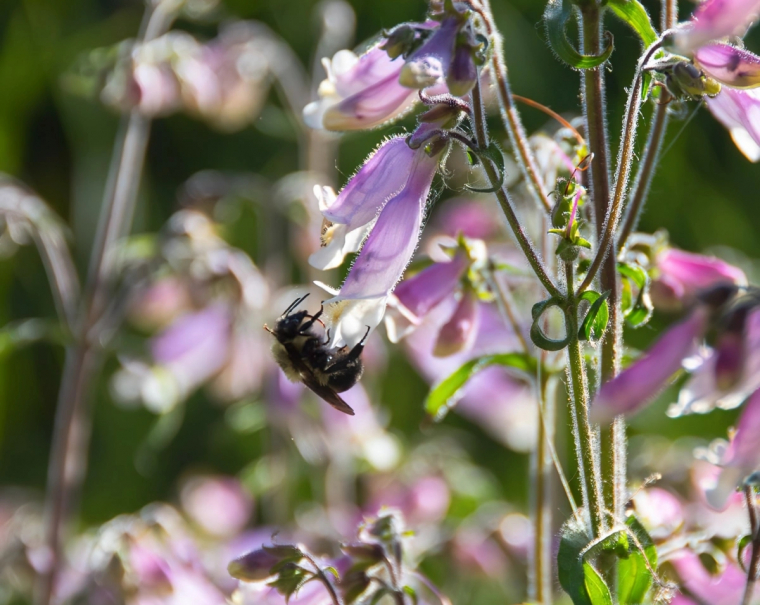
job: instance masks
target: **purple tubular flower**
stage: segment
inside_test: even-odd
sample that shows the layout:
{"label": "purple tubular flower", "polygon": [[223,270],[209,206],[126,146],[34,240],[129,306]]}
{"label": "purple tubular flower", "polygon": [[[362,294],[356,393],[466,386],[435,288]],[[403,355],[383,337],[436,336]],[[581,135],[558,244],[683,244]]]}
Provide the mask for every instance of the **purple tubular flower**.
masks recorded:
{"label": "purple tubular flower", "polygon": [[414,150],[410,149],[402,137],[395,137],[385,142],[368,159],[358,172],[347,184],[330,207],[322,211],[326,218],[335,223],[345,224],[352,229],[372,221],[390,196],[401,190],[409,179],[409,168],[417,154]]}
{"label": "purple tubular flower", "polygon": [[478,77],[477,68],[473,59],[471,50],[467,45],[462,45],[455,50],[454,56],[449,69],[446,80],[450,93],[455,96],[464,96],[472,89]]}
{"label": "purple tubular flower", "polygon": [[760,15],[760,0],[706,0],[696,9],[688,26],[676,34],[676,42],[682,53],[692,51],[708,42],[730,36],[743,36],[749,26]]}
{"label": "purple tubular flower", "polygon": [[468,288],[463,293],[458,305],[450,319],[441,329],[434,347],[433,354],[439,357],[445,357],[471,348],[476,335],[479,319],[477,294]]}
{"label": "purple tubular flower", "polygon": [[[389,296],[400,279],[416,248],[420,233],[428,195],[439,159],[427,155],[423,148],[411,151],[402,139],[396,138],[385,142],[371,159],[356,174],[331,206],[323,211],[328,220],[343,226],[349,234],[357,229],[372,229],[339,293],[325,303],[326,316],[333,326],[333,346],[355,346],[368,331],[375,328],[382,319]],[[366,227],[377,217],[374,226]]]}
{"label": "purple tubular flower", "polygon": [[742,270],[716,258],[687,252],[673,248],[667,248],[657,256],[656,264],[658,275],[653,285],[652,296],[656,306],[666,308],[670,307],[679,308],[685,304],[690,304],[697,292],[720,284],[729,283],[746,286],[747,280]]}
{"label": "purple tubular flower", "polygon": [[342,131],[374,128],[401,116],[413,107],[417,98],[416,93],[399,84],[399,76],[403,66],[401,61],[392,61],[386,52],[376,45],[359,57],[347,50],[339,51],[331,60],[322,60],[328,76],[319,86],[319,100],[308,104],[304,109],[304,121],[312,128]]}
{"label": "purple tubular flower", "polygon": [[708,313],[706,309],[697,307],[687,319],[675,325],[659,338],[652,348],[618,376],[602,386],[591,408],[591,418],[596,423],[609,423],[617,415],[634,413],[647,405],[666,387],[669,380],[681,367],[682,361],[696,351],[698,343],[707,328]]}
{"label": "purple tubular flower", "polygon": [[389,312],[386,316],[386,328],[391,342],[397,342],[422,321],[423,317],[434,307],[440,303],[455,290],[461,278],[469,264],[469,260],[464,253],[459,251],[450,262],[438,262],[427,267],[412,277],[401,282],[393,293],[393,312]]}
{"label": "purple tubular flower", "polygon": [[702,359],[702,363],[695,368],[692,377],[681,390],[678,401],[668,411],[669,416],[678,416],[690,413],[704,413],[716,408],[731,409],[740,405],[746,398],[760,387],[760,312],[756,311],[747,317],[743,340],[744,358],[742,362],[743,370],[741,379],[727,388],[719,384],[720,373],[718,369],[719,356],[716,351],[709,351]]}
{"label": "purple tubular flower", "polygon": [[637,492],[632,499],[637,518],[642,522],[649,533],[656,540],[661,540],[673,534],[682,527],[685,521],[684,507],[676,496],[661,488],[651,487]]}
{"label": "purple tubular flower", "polygon": [[456,39],[461,23],[457,17],[448,17],[442,21],[440,25],[426,42],[409,57],[401,70],[399,80],[400,84],[406,87],[418,89],[430,87],[446,77],[450,68],[454,56]]}
{"label": "purple tubular flower", "polygon": [[760,468],[760,390],[755,392],[745,405],[737,426],[729,445],[724,451],[719,463],[723,468],[714,487],[706,491],[706,496],[709,504],[719,510],[723,509],[737,486],[749,475]]}
{"label": "purple tubular flower", "polygon": [[695,59],[706,75],[731,88],[744,89],[749,89],[760,86],[760,57],[746,50],[722,43],[715,43],[703,46],[695,51]]}
{"label": "purple tubular flower", "polygon": [[713,114],[729,131],[734,142],[742,153],[752,162],[760,161],[760,89],[744,90],[737,90],[724,87],[715,98],[706,98],[707,106]]}
{"label": "purple tubular flower", "polygon": [[[730,562],[720,574],[713,576],[702,564],[697,554],[683,549],[670,560],[681,580],[680,584],[701,603],[710,603],[710,605],[734,605],[740,602],[747,580],[746,574],[735,564]],[[690,603],[694,601],[684,600],[678,603]]]}

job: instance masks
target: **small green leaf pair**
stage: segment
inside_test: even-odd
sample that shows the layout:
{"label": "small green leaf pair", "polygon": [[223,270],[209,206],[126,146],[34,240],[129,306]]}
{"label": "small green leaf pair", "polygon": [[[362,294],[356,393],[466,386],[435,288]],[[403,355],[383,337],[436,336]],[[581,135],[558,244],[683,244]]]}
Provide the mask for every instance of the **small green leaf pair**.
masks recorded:
{"label": "small green leaf pair", "polygon": [[560,584],[572,599],[574,605],[613,605],[612,595],[603,577],[591,562],[597,556],[604,553],[617,556],[617,602],[628,605],[638,605],[643,602],[653,582],[653,573],[657,565],[657,552],[652,539],[635,516],[630,516],[626,521],[626,528],[612,532],[609,536],[589,548],[589,538],[584,526],[576,519],[572,519],[564,525],[558,555],[558,573]]}

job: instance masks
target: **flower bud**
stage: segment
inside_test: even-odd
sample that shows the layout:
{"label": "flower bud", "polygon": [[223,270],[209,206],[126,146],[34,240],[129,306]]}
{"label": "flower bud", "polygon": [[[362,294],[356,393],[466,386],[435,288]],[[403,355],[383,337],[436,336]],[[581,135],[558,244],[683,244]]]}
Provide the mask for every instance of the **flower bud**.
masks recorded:
{"label": "flower bud", "polygon": [[245,581],[258,581],[263,580],[271,576],[271,568],[275,565],[280,562],[280,558],[263,549],[257,549],[237,558],[228,564],[228,573],[234,578]]}
{"label": "flower bud", "polygon": [[478,75],[477,68],[474,61],[471,48],[466,45],[461,45],[456,48],[453,59],[447,74],[446,80],[450,93],[455,96],[464,96],[473,88],[477,80]]}
{"label": "flower bud", "polygon": [[438,357],[445,357],[468,349],[472,346],[477,330],[479,316],[478,309],[477,294],[468,288],[463,294],[461,299],[451,318],[440,330],[434,349],[433,354]]}
{"label": "flower bud", "polygon": [[386,52],[391,59],[395,59],[400,56],[404,56],[410,53],[417,38],[417,33],[414,27],[409,24],[401,24],[388,32],[384,32],[386,41],[379,47]]}

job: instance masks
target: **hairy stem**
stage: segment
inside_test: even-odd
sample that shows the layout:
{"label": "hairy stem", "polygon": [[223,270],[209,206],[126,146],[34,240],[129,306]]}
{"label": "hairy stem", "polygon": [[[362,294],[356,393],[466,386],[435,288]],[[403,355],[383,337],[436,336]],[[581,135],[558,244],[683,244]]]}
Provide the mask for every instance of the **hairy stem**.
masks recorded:
{"label": "hairy stem", "polygon": [[[668,122],[668,104],[670,100],[670,94],[663,88],[661,92],[661,96],[655,109],[652,123],[645,148],[644,156],[635,180],[634,191],[628,206],[624,223],[618,238],[618,251],[623,248],[631,232],[636,228],[644,206],[658,162]],[[661,13],[661,30],[665,31],[672,28],[676,25],[678,17],[678,7],[677,0],[662,0]]]}
{"label": "hairy stem", "polygon": [[[661,98],[656,107],[644,152],[644,156],[635,179],[633,193],[627,206],[625,219],[618,238],[617,249],[622,250],[630,234],[637,226],[648,194],[658,161],[668,121],[668,99]],[[662,96],[669,97],[668,93],[663,89]]]}
{"label": "hairy stem", "polygon": [[494,295],[501,315],[506,326],[511,327],[520,344],[522,351],[527,355],[531,355],[531,348],[522,331],[521,324],[517,317],[514,307],[514,303],[509,293],[498,280],[492,266],[489,266],[486,276],[490,290]]}
{"label": "hairy stem", "polygon": [[752,537],[751,552],[750,562],[747,574],[747,579],[742,601],[742,605],[750,605],[754,593],[754,589],[760,572],[760,530],[758,516],[758,509],[755,492],[753,486],[747,485],[744,489],[745,500],[747,505],[750,522],[750,529]]}
{"label": "hairy stem", "polygon": [[[578,459],[579,473],[583,481],[584,503],[590,518],[593,537],[598,538],[605,530],[604,504],[598,459],[596,437],[590,424],[588,416],[589,403],[587,377],[581,344],[576,334],[568,346],[568,371],[570,375],[571,391],[571,409],[573,416],[573,431]],[[568,290],[572,291],[574,276],[572,263],[565,263]],[[572,318],[577,317],[576,299],[569,301],[569,312]],[[569,328],[575,335],[576,329],[574,320]]]}
{"label": "hairy stem", "polygon": [[675,26],[678,20],[678,4],[677,0],[662,0],[661,19],[661,30],[665,31]]}
{"label": "hairy stem", "polygon": [[[108,304],[116,241],[129,232],[150,132],[150,122],[135,109],[122,124],[122,134],[115,145],[111,171],[105,191],[100,219],[88,270],[82,317],[76,331],[74,344],[68,348],[57,403],[49,465],[45,507],[46,511],[45,541],[50,563],[39,576],[35,596],[36,604],[47,605],[51,602],[62,562],[61,551],[65,521],[69,515],[73,498],[80,488],[86,472],[90,430],[90,415],[86,405],[91,382],[101,364],[98,335],[93,333]],[[147,13],[140,39],[145,42],[160,36],[171,26],[174,16],[160,4]]]}
{"label": "hairy stem", "polygon": [[325,573],[311,554],[303,552],[301,553],[308,562],[313,566],[315,573],[319,581],[325,588],[329,595],[333,605],[344,605],[342,599]]}
{"label": "hairy stem", "polygon": [[[622,342],[618,279],[614,254],[608,254],[609,240],[614,233],[617,221],[615,212],[619,212],[610,198],[609,165],[609,148],[606,117],[604,65],[595,69],[584,71],[582,79],[583,107],[586,124],[589,149],[594,159],[590,166],[590,179],[596,230],[597,252],[579,293],[591,284],[600,267],[600,288],[601,292],[610,291],[608,302],[609,314],[608,327],[600,345],[600,382],[606,382],[615,376],[619,369],[619,356]],[[601,12],[596,2],[588,2],[581,10],[582,42],[584,53],[598,55],[601,51]],[[617,457],[615,453],[620,449],[615,435],[626,432],[623,426],[622,430],[612,430],[609,440],[605,439],[609,446],[603,449],[606,481],[604,485],[605,499],[607,507],[614,510],[615,506],[616,483],[614,479],[620,474],[614,464]]]}
{"label": "hairy stem", "polygon": [[502,39],[494,24],[488,0],[480,0],[480,5],[482,9],[478,11],[484,19],[488,33],[494,46],[489,65],[495,82],[502,121],[511,143],[515,150],[516,160],[527,181],[529,188],[538,206],[549,213],[553,206],[543,181],[519,114],[515,105],[508,78],[508,70],[504,59]]}
{"label": "hairy stem", "polygon": [[[503,179],[494,163],[488,158],[483,158],[483,165],[487,176],[502,209],[512,230],[517,242],[540,282],[551,296],[562,297],[562,293],[550,277],[544,264],[516,214],[510,198],[505,186],[501,183]],[[484,118],[485,112],[482,100],[479,80],[472,91],[472,107],[473,111],[472,122],[476,137],[477,144],[480,149],[486,149],[488,141]]]}
{"label": "hairy stem", "polygon": [[[537,442],[534,454],[533,470],[532,474],[534,485],[532,496],[533,501],[534,541],[531,563],[529,590],[529,598],[541,605],[550,605],[552,600],[552,500],[551,487],[552,467],[551,444],[554,438],[554,429],[555,405],[553,393],[548,392],[549,377],[541,374],[537,387],[539,391],[538,429]],[[546,352],[542,352],[542,363]]]}

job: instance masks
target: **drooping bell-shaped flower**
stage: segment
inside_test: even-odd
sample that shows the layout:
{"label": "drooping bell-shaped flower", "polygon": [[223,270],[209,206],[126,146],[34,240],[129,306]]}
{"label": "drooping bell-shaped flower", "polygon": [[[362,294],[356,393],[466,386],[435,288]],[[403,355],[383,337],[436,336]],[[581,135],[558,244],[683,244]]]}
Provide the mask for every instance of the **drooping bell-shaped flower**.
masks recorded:
{"label": "drooping bell-shaped flower", "polygon": [[697,293],[708,288],[722,284],[746,285],[747,279],[742,270],[718,258],[692,253],[674,248],[668,247],[656,254],[654,278],[651,289],[651,297],[656,308],[664,310],[678,310],[692,303]]}
{"label": "drooping bell-shaped flower", "polygon": [[649,404],[667,385],[674,374],[681,368],[683,360],[696,352],[698,345],[708,326],[709,313],[705,307],[699,306],[683,321],[670,328],[658,340],[644,355],[616,377],[602,386],[591,407],[591,417],[594,422],[608,423],[617,415],[634,413]]}
{"label": "drooping bell-shaped flower", "polygon": [[386,328],[391,342],[398,342],[416,326],[420,324],[425,315],[433,308],[454,292],[469,264],[469,260],[464,252],[460,250],[449,261],[434,263],[413,276],[401,282],[394,292],[391,310],[386,316]]}
{"label": "drooping bell-shaped flower", "polygon": [[470,288],[466,288],[463,292],[455,310],[450,319],[441,328],[433,350],[434,355],[441,357],[447,356],[470,348],[476,337],[479,320],[479,310],[477,293]]}
{"label": "drooping bell-shaped flower", "polygon": [[[732,605],[741,602],[747,580],[747,575],[738,565],[729,561],[725,568],[715,575],[711,574],[702,563],[699,556],[694,552],[687,550],[682,550],[670,557],[669,561],[675,569],[679,577],[682,590],[694,599],[679,594],[672,603],[680,605],[693,605],[697,603],[708,603],[712,605]],[[755,595],[760,594],[760,590],[756,590]],[[758,602],[753,599],[751,603]]]}
{"label": "drooping bell-shaped flower", "polygon": [[[392,138],[385,142],[353,177],[329,207],[322,209],[326,220],[339,228],[346,238],[358,229],[371,230],[340,291],[325,303],[325,313],[332,326],[332,346],[355,346],[368,331],[373,330],[382,319],[388,298],[398,282],[411,258],[419,239],[431,184],[437,169],[439,151],[429,156],[424,146],[413,151],[402,138]],[[309,261],[320,269],[335,263],[331,254],[323,257],[315,255]],[[340,249],[345,252],[353,251],[344,245]]]}
{"label": "drooping bell-shaped flower", "polygon": [[750,90],[760,85],[760,57],[742,48],[724,42],[729,37],[743,37],[747,30],[760,15],[760,0],[706,0],[696,9],[690,21],[675,30],[673,39],[678,53],[693,56],[700,76],[705,76],[713,85],[705,97],[709,108],[716,118],[728,128],[737,146],[747,158],[754,162],[760,160],[760,138],[757,125],[758,96]]}
{"label": "drooping bell-shaped flower", "polygon": [[728,87],[738,89],[749,89],[760,86],[760,57],[744,49],[723,43],[714,43],[703,46],[696,50],[694,55],[696,62],[709,77]]}
{"label": "drooping bell-shaped flower", "polygon": [[743,37],[749,26],[760,16],[760,0],[707,0],[700,4],[694,12],[690,21],[676,31],[675,37],[676,45],[681,53],[689,53],[709,42],[732,36]]}
{"label": "drooping bell-shaped flower", "polygon": [[229,345],[232,334],[232,313],[226,305],[217,302],[201,310],[187,313],[178,318],[153,339],[150,346],[153,366],[137,361],[125,361],[123,369],[114,376],[113,387],[119,398],[126,401],[141,400],[148,409],[158,413],[166,412],[219,372],[227,362]]}
{"label": "drooping bell-shaped flower", "polygon": [[468,10],[461,13],[454,8],[441,16],[441,22],[426,41],[407,58],[400,75],[399,82],[404,86],[417,89],[428,88],[445,79],[450,93],[455,96],[464,96],[473,88],[478,76],[474,55],[481,45],[474,38]]}
{"label": "drooping bell-shaped flower", "polygon": [[708,107],[713,114],[728,130],[734,142],[741,152],[752,162],[760,161],[760,89],[741,90],[724,87],[718,96],[706,99]]}
{"label": "drooping bell-shaped flower", "polygon": [[706,413],[716,408],[723,409],[732,409],[738,407],[751,394],[760,387],[760,312],[754,311],[746,318],[740,331],[730,330],[718,336],[715,349],[704,350],[698,357],[690,360],[689,369],[693,374],[680,391],[678,401],[668,409],[668,415],[675,417],[692,413]]}
{"label": "drooping bell-shaped flower", "polygon": [[379,43],[359,57],[349,50],[341,50],[330,60],[324,58],[323,63],[328,77],[320,84],[318,92],[319,99],[304,107],[304,120],[311,128],[341,131],[368,129],[377,127],[399,117],[411,109],[417,100],[417,92],[399,84],[399,76],[404,65],[403,60],[392,60]]}

